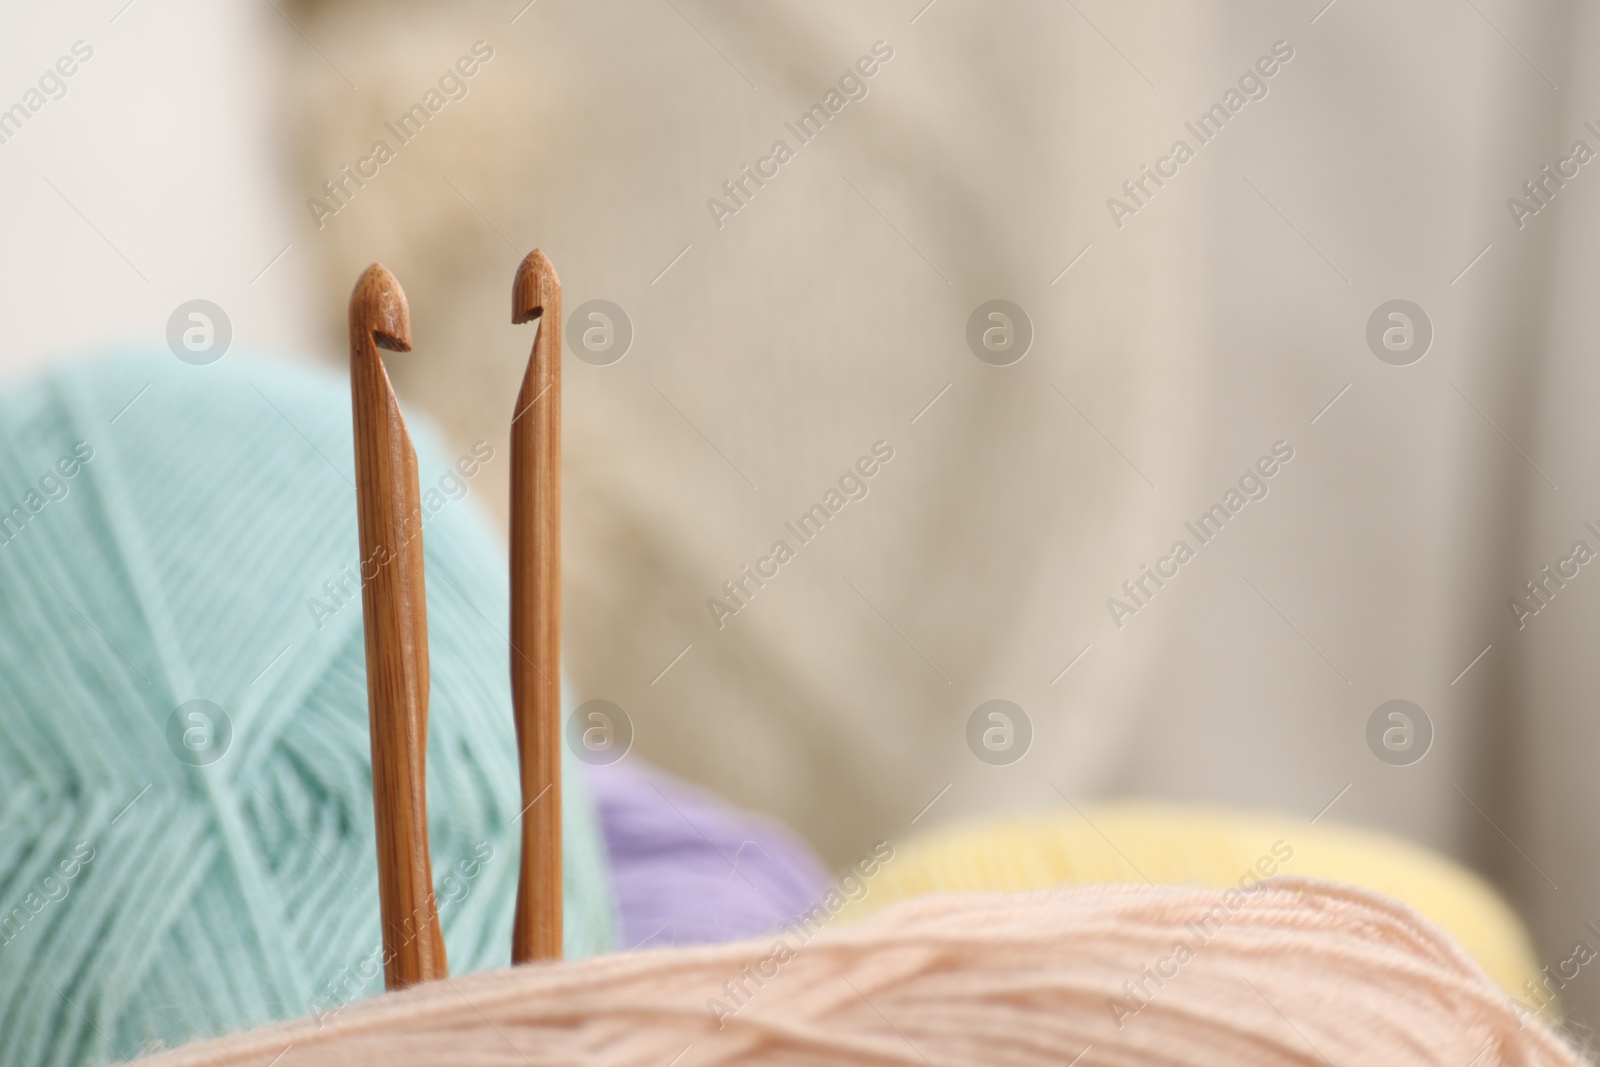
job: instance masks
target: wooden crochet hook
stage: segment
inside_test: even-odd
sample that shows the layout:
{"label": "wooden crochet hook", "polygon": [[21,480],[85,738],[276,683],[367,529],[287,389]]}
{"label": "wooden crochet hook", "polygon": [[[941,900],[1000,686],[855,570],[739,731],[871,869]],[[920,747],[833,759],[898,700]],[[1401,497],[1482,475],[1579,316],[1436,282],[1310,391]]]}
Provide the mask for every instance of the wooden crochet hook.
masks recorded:
{"label": "wooden crochet hook", "polygon": [[357,281],[349,303],[350,351],[356,485],[379,882],[386,988],[395,989],[449,974],[432,881],[427,829],[425,777],[429,673],[419,485],[415,452],[378,350],[411,351],[409,304],[396,278],[380,264],[372,264]]}
{"label": "wooden crochet hook", "polygon": [[512,945],[513,964],[563,957],[560,682],[560,421],[561,297],[558,277],[545,254],[535,249],[519,264],[513,286],[513,323],[541,319],[517,402],[511,430],[511,676],[522,785],[522,854]]}

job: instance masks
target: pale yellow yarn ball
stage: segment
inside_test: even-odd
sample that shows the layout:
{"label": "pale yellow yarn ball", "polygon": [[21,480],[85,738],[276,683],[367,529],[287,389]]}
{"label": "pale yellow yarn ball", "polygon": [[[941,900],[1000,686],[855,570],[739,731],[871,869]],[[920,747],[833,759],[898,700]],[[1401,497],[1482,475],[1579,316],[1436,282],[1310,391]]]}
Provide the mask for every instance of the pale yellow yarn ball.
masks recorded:
{"label": "pale yellow yarn ball", "polygon": [[1151,804],[1085,807],[1082,812],[1012,817],[958,824],[930,832],[896,849],[895,857],[870,880],[865,895],[842,912],[840,922],[860,919],[901,900],[930,894],[1010,891],[1104,883],[1192,884],[1223,889],[1278,874],[1326,879],[1368,889],[1400,900],[1450,933],[1504,991],[1533,1008],[1523,983],[1539,980],[1539,968],[1523,924],[1491,887],[1473,873],[1424,848],[1373,831],[1288,818]]}

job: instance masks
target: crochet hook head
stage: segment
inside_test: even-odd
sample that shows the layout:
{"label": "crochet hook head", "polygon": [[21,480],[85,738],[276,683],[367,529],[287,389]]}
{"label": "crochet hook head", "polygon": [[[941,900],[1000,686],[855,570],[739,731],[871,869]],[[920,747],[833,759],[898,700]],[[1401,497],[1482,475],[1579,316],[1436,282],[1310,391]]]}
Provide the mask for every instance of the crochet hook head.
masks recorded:
{"label": "crochet hook head", "polygon": [[380,264],[374,262],[362,273],[352,292],[349,308],[349,320],[354,344],[358,330],[378,347],[406,353],[411,350],[411,327],[408,301],[398,281],[391,272]]}
{"label": "crochet hook head", "polygon": [[549,260],[541,250],[535,249],[526,256],[518,267],[513,286],[513,324],[523,324],[542,316],[547,303],[553,299],[559,303],[559,281]]}

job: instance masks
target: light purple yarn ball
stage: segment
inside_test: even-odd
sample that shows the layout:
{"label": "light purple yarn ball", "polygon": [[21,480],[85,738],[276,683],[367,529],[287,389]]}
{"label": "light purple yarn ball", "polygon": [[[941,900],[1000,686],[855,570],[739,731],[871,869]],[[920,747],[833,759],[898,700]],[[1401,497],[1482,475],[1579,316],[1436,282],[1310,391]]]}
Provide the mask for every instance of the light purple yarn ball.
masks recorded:
{"label": "light purple yarn ball", "polygon": [[734,808],[719,798],[635,759],[609,766],[589,768],[588,779],[606,840],[622,924],[620,947],[629,949],[737,940],[774,931],[823,896],[830,880],[819,859],[806,843],[776,819]]}

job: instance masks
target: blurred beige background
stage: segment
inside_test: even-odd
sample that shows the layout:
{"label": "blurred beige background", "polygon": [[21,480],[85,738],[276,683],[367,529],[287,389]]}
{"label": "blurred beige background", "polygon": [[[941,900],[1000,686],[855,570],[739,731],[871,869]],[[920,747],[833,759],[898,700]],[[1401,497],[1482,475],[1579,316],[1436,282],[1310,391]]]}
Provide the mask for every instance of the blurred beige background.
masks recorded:
{"label": "blurred beige background", "polygon": [[[158,338],[173,306],[203,296],[229,310],[238,346],[341,364],[348,286],[371,260],[394,269],[411,296],[416,352],[389,362],[404,400],[461,445],[485,436],[501,448],[532,330],[509,325],[508,284],[523,252],[541,246],[560,269],[567,311],[599,298],[624,308],[635,336],[619,363],[566,362],[566,646],[577,687],[630,712],[640,755],[790,821],[836,863],[877,839],[976,814],[1127,794],[1279,810],[1382,827],[1451,853],[1490,875],[1524,911],[1551,963],[1600,915],[1595,640],[1600,584],[1587,567],[1520,631],[1506,601],[1600,522],[1593,344],[1600,181],[1586,165],[1520,230],[1505,203],[1580,138],[1600,150],[1600,87],[1580,57],[1600,39],[1593,8],[1505,1],[1003,4],[948,0],[821,5],[655,2],[179,4],[115,0],[90,11],[7,13],[0,41],[10,100],[77,38],[96,56],[0,153],[12,235],[1,255],[11,311],[8,371],[109,338]],[[1105,605],[1281,440],[1295,453],[1255,500],[1120,629]],[[881,439],[894,459],[721,630],[705,606]],[[894,50],[867,87],[719,228],[705,202],[758,158],[878,40]],[[1294,58],[1119,229],[1105,203],[1158,158],[1280,40]],[[307,205],[481,40],[493,57],[319,229]],[[1374,308],[1396,298],[1420,304],[1435,331],[1427,356],[1406,367],[1380,362],[1364,336]],[[968,315],[995,297],[1024,308],[1035,338],[1020,363],[991,367],[967,348]],[[1019,763],[991,767],[966,747],[968,715],[997,697],[1025,709],[1034,739]],[[1395,697],[1419,704],[1435,733],[1425,759],[1392,767],[1368,749],[1368,716]],[[1585,972],[1563,992],[1581,1023],[1600,1019],[1600,984]],[[490,463],[479,499],[504,514],[506,464]]]}

